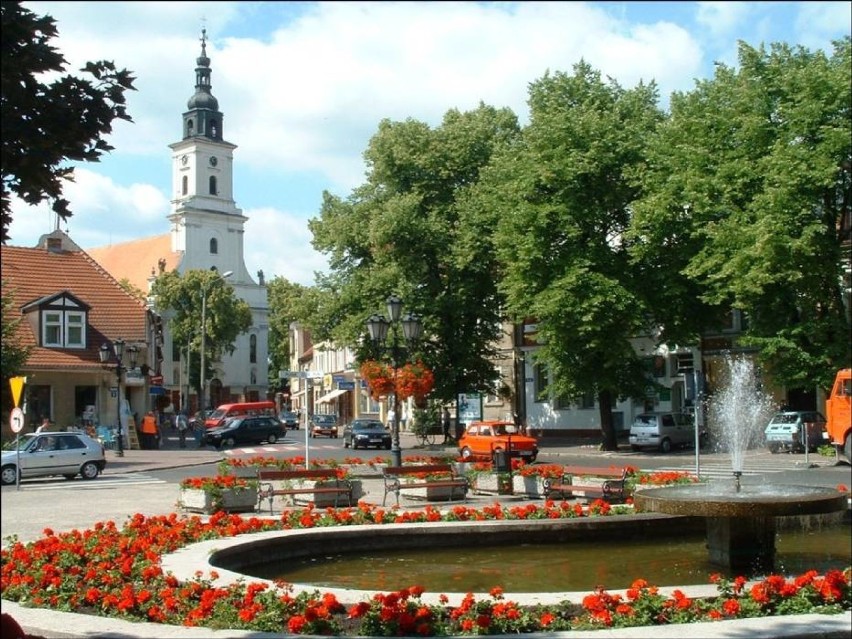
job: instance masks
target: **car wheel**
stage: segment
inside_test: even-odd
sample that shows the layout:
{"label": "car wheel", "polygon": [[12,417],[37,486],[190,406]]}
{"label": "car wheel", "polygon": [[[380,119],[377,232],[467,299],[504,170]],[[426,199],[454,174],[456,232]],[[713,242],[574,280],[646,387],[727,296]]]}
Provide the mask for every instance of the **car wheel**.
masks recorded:
{"label": "car wheel", "polygon": [[236,443],[234,438],[232,437],[227,437],[229,438],[225,438],[222,442],[222,446],[225,447],[229,447],[227,448],[233,447]]}
{"label": "car wheel", "polygon": [[670,440],[668,438],[664,439],[663,439],[660,445],[660,449],[662,453],[667,453],[671,452],[672,448],[672,444]]}
{"label": "car wheel", "polygon": [[473,454],[472,450],[468,447],[464,447],[460,452],[460,456],[461,456],[463,460],[468,461],[472,459],[473,458]]}
{"label": "car wheel", "polygon": [[97,478],[100,472],[96,463],[92,462],[87,462],[82,465],[80,470],[80,474],[82,478],[88,480]]}
{"label": "car wheel", "polygon": [[268,442],[269,444],[273,444],[276,443],[277,439],[277,436],[274,434],[272,434],[268,436]]}
{"label": "car wheel", "polygon": [[0,479],[3,485],[8,485],[16,483],[16,471],[15,466],[9,465],[3,467],[0,471]]}

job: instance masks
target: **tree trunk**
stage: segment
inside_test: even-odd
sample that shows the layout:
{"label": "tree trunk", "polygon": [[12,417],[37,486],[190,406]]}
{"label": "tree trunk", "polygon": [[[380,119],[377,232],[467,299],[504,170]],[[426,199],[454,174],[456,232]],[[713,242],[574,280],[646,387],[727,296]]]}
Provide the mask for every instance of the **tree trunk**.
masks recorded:
{"label": "tree trunk", "polygon": [[608,390],[601,390],[598,395],[602,440],[602,450],[609,451],[617,451],[618,447],[616,435],[613,422],[612,411],[612,393]]}

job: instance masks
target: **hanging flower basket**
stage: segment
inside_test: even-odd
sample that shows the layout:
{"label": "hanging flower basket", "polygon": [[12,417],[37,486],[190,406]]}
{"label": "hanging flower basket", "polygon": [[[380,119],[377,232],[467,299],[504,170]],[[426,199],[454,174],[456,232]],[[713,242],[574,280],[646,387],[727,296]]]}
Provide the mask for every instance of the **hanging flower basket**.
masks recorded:
{"label": "hanging flower basket", "polygon": [[368,360],[363,363],[360,368],[361,377],[366,381],[369,387],[371,396],[376,400],[382,397],[395,393],[399,400],[404,400],[412,396],[417,406],[425,405],[426,397],[434,387],[434,373],[420,361],[413,363],[408,363],[397,369],[373,360]]}

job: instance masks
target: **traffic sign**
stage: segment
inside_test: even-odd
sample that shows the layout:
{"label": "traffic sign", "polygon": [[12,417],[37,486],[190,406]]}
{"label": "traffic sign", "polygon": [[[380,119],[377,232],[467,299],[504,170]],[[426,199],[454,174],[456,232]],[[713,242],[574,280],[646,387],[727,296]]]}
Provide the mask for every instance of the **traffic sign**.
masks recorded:
{"label": "traffic sign", "polygon": [[27,378],[23,376],[10,377],[9,381],[13,397],[14,406],[18,408],[23,387],[26,382]]}
{"label": "traffic sign", "polygon": [[297,371],[279,370],[279,379],[291,378],[308,379],[322,379],[325,374],[321,371]]}
{"label": "traffic sign", "polygon": [[15,407],[11,412],[10,422],[11,430],[15,433],[19,433],[23,429],[24,421],[24,414],[21,408]]}

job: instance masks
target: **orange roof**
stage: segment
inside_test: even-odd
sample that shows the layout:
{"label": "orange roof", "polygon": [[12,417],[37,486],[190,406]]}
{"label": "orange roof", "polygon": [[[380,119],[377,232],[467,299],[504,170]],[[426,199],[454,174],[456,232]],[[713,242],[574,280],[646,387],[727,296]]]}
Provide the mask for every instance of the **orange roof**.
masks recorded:
{"label": "orange roof", "polygon": [[126,341],[147,342],[147,310],[144,301],[135,298],[123,290],[115,279],[83,250],[49,250],[40,246],[33,248],[0,245],[0,274],[3,284],[3,297],[11,296],[13,316],[17,316],[24,306],[41,298],[67,291],[89,306],[87,342],[87,349],[39,348],[36,334],[27,319],[20,322],[17,331],[20,345],[33,347],[24,369],[100,368],[99,349],[103,343],[119,337]]}
{"label": "orange roof", "polygon": [[149,277],[157,274],[161,260],[165,260],[165,271],[171,271],[179,266],[183,253],[171,251],[171,242],[169,234],[159,235],[107,246],[87,249],[88,254],[109,273],[119,281],[126,278],[133,286],[147,293],[149,289],[148,282]]}

